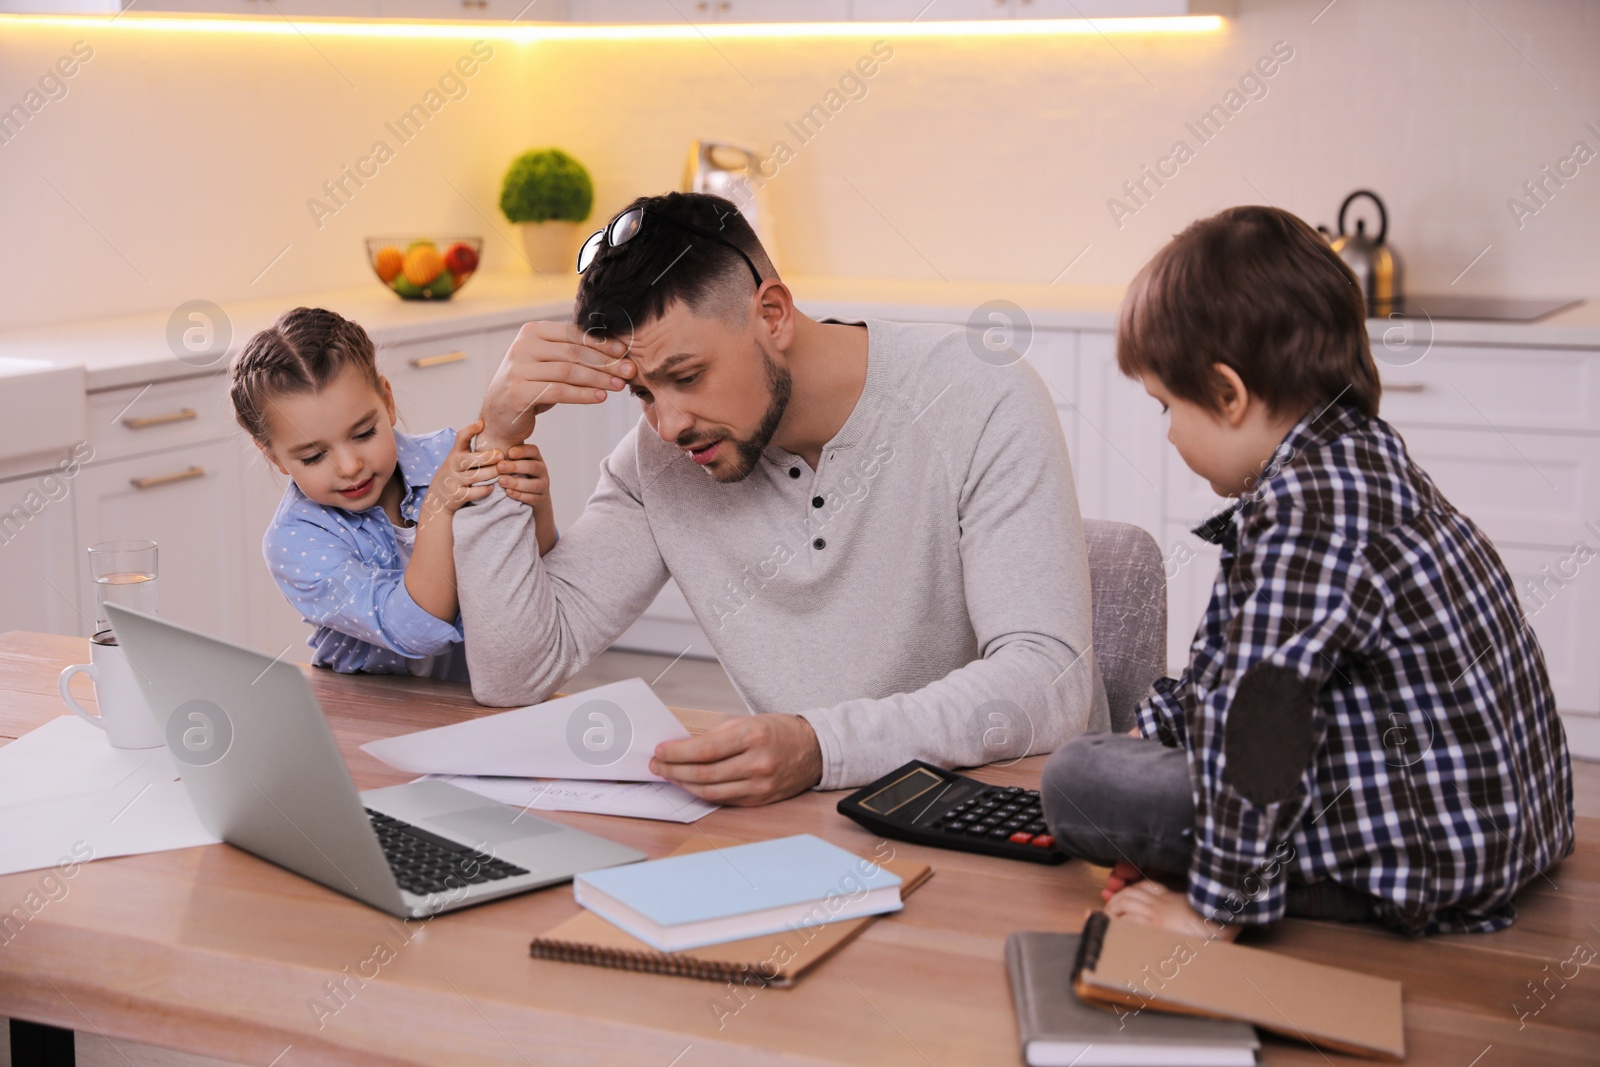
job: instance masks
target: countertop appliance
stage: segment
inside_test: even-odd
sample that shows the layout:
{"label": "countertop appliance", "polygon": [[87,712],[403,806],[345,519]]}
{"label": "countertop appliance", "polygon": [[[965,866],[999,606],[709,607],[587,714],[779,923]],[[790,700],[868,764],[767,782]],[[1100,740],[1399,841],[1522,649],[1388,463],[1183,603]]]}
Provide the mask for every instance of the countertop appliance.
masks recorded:
{"label": "countertop appliance", "polygon": [[773,215],[765,191],[765,181],[760,171],[760,161],[752,150],[731,143],[697,139],[691,143],[683,183],[683,191],[706,193],[724,197],[736,204],[755,232],[774,267],[780,267]]}
{"label": "countertop appliance", "polygon": [[[1392,246],[1386,243],[1388,223],[1385,205],[1373,191],[1363,189],[1350,193],[1341,205],[1337,220],[1338,232],[1330,241],[1331,246],[1345,261],[1359,281],[1366,299],[1369,317],[1385,317],[1397,310],[1402,298],[1400,260]],[[1364,219],[1357,218],[1353,234],[1346,231],[1346,215],[1352,203],[1362,197],[1371,200],[1379,213],[1379,229],[1376,238],[1368,237]]]}

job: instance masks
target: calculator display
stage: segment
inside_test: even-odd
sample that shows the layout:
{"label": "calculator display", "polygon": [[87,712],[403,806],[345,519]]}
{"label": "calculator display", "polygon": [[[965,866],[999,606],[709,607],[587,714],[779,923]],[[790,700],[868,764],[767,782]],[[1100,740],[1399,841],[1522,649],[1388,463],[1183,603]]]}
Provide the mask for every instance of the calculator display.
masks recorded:
{"label": "calculator display", "polygon": [[945,784],[945,779],[919,767],[884,788],[860,801],[861,807],[879,814],[891,813],[910,801],[934,788]]}

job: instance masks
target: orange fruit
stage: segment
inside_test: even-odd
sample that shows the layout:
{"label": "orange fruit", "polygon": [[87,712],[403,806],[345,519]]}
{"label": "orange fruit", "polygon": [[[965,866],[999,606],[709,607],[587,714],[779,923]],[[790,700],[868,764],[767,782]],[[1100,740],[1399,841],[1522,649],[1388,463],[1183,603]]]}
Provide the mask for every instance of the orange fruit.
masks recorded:
{"label": "orange fruit", "polygon": [[373,263],[376,272],[382,281],[387,284],[393,281],[401,272],[403,264],[403,256],[399,249],[392,246],[386,246],[375,253]]}
{"label": "orange fruit", "polygon": [[418,286],[425,286],[436,278],[444,268],[444,262],[436,247],[429,245],[416,245],[404,255],[403,271],[407,280]]}

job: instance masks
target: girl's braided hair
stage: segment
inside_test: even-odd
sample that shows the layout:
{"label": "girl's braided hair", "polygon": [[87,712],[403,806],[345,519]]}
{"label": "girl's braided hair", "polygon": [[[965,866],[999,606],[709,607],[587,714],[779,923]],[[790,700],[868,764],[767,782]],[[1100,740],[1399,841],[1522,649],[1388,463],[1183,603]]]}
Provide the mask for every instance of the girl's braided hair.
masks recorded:
{"label": "girl's braided hair", "polygon": [[375,347],[364,328],[332,311],[316,308],[298,307],[281,315],[271,326],[255,334],[232,362],[230,370],[230,395],[237,422],[261,447],[270,444],[265,412],[272,399],[283,396],[321,390],[347,366],[356,366],[374,389],[382,393],[382,379],[377,369]]}

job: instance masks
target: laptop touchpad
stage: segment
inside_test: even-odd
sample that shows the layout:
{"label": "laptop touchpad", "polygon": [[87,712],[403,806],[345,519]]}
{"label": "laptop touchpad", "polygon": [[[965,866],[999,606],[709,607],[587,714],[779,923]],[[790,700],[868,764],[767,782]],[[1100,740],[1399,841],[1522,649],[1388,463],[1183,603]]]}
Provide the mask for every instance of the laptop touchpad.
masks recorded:
{"label": "laptop touchpad", "polygon": [[465,839],[476,842],[501,843],[557,832],[563,827],[523,813],[512,807],[497,804],[477,807],[443,815],[427,817],[426,821]]}

